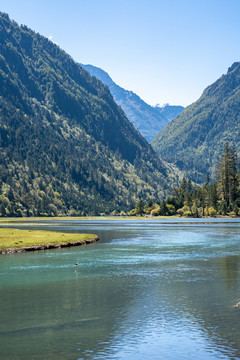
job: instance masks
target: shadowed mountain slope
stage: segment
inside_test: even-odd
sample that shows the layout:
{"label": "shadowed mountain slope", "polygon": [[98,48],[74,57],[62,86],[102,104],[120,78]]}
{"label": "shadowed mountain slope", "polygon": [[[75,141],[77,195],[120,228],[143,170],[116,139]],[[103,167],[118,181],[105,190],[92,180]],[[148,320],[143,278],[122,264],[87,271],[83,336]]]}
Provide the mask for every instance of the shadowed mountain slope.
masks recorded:
{"label": "shadowed mountain slope", "polygon": [[92,76],[56,45],[44,37],[9,19],[8,15],[0,13],[0,215],[56,215],[63,214],[78,215],[108,213],[115,209],[128,209],[137,198],[162,197],[174,181],[174,177],[170,169],[163,164],[152,148],[127,119],[122,110],[115,102],[107,86]]}

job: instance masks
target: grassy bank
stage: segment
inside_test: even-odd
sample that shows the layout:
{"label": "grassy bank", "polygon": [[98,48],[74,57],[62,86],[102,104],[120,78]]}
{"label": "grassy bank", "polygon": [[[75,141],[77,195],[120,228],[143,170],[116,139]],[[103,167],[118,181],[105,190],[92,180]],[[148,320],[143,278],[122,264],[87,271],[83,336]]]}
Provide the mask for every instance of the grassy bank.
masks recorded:
{"label": "grassy bank", "polygon": [[15,252],[27,250],[38,250],[45,249],[78,245],[82,245],[94,242],[98,240],[97,235],[93,234],[76,234],[56,232],[51,231],[37,230],[28,230],[10,229],[0,228],[0,253],[11,252]]}
{"label": "grassy bank", "polygon": [[170,216],[156,216],[152,217],[140,216],[96,216],[74,217],[4,217],[0,218],[0,223],[8,224],[9,223],[30,223],[39,222],[39,224],[53,221],[57,220],[58,222],[61,221],[74,221],[79,220],[83,221],[104,220],[147,220],[152,219],[150,220],[158,219],[156,220],[163,219],[171,219],[180,218],[180,216],[178,215],[174,215]]}
{"label": "grassy bank", "polygon": [[19,223],[23,222],[27,222],[44,221],[63,220],[72,220],[70,219],[77,220],[88,220],[93,218],[95,217],[89,217],[85,216],[87,217],[1,217],[0,220],[0,224],[1,222],[5,223],[14,222],[19,222]]}

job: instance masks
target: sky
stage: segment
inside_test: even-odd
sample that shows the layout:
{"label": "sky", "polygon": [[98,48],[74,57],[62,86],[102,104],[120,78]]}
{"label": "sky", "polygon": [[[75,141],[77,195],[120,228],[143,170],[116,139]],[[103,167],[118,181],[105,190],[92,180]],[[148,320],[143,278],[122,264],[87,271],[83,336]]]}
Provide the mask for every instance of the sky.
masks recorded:
{"label": "sky", "polygon": [[150,105],[162,104],[166,103],[185,106],[189,105],[198,99],[205,88],[224,74],[233,63],[240,60],[240,0],[89,0],[0,0],[0,11],[8,13],[11,19],[20,24],[24,24],[55,42],[76,61],[85,64],[90,64],[101,68],[106,71],[116,83],[126,89],[134,92]]}

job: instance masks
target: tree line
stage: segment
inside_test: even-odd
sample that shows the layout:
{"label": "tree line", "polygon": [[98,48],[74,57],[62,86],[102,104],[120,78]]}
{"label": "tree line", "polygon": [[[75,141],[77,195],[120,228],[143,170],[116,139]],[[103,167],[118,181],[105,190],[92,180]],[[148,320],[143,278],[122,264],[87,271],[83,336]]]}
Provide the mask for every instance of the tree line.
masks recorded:
{"label": "tree line", "polygon": [[115,209],[129,211],[140,197],[157,199],[164,196],[171,185],[177,181],[173,176],[167,177],[168,170],[147,142],[127,119],[121,108],[115,103],[109,89],[94,77],[92,77],[55,44],[24,26],[19,27],[16,23],[11,21],[7,15],[0,12],[0,189],[0,217],[29,216],[67,216],[108,215]]}
{"label": "tree line", "polygon": [[240,174],[239,161],[236,150],[235,148],[230,146],[228,142],[224,145],[224,149],[217,167],[216,176],[216,181],[212,182],[211,183],[209,175],[202,186],[198,186],[185,178],[184,176],[179,187],[174,188],[171,195],[162,201],[154,202],[150,199],[147,203],[141,198],[133,209],[127,215],[133,215],[166,216],[177,215],[189,217],[218,216],[222,216],[229,215],[236,216],[240,215]]}

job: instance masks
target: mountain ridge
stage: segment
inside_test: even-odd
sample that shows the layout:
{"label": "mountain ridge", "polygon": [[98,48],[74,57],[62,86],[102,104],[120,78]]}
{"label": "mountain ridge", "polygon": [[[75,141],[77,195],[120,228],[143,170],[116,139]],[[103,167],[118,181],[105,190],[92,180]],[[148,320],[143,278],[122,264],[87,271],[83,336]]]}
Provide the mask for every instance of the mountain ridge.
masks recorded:
{"label": "mountain ridge", "polygon": [[240,62],[236,62],[229,68],[227,73],[223,75],[212,84],[207,87],[199,99],[191,105],[186,108],[178,117],[169,124],[155,137],[151,143],[154,148],[165,161],[175,164],[181,169],[185,171],[186,176],[199,183],[204,182],[208,173],[213,177],[225,143],[228,142],[236,148],[239,153],[240,145],[239,139],[240,133],[240,115],[239,111],[240,103]]}
{"label": "mountain ridge", "polygon": [[157,106],[155,107],[152,106],[143,101],[139,96],[130,90],[126,90],[114,82],[107,72],[98,67],[91,65],[79,64],[84,68],[93,76],[94,76],[100,80],[109,87],[111,93],[114,99],[117,103],[123,110],[128,118],[134,125],[137,130],[150,142],[158,132],[164,128],[167,124],[170,121],[174,118],[179,115],[184,108],[180,106],[169,105],[162,107]]}
{"label": "mountain ridge", "polygon": [[115,102],[107,86],[92,76],[54,43],[24,26],[10,20],[7,14],[0,13],[0,98],[0,216],[79,215],[109,213],[120,208],[126,210],[139,198],[162,197],[169,188],[170,184],[175,182],[175,177],[169,167],[163,163],[147,142],[127,119],[122,110]]}

